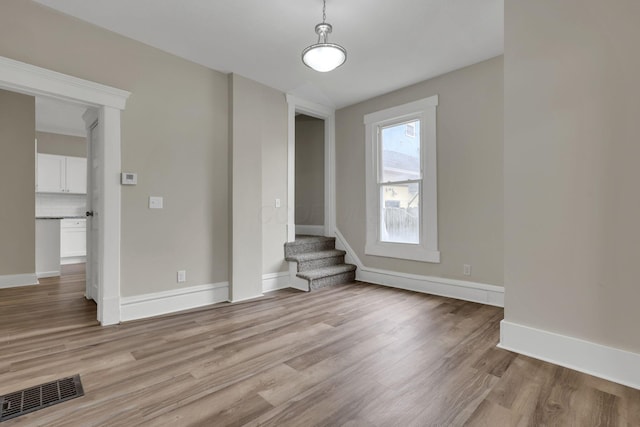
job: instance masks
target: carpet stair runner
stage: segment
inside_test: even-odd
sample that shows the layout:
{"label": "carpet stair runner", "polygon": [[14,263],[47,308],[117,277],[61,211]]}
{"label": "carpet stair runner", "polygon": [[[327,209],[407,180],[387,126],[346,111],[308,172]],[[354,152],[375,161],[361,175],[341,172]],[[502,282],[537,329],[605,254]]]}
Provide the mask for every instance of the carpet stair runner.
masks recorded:
{"label": "carpet stair runner", "polygon": [[297,276],[308,281],[310,290],[318,289],[328,286],[354,282],[356,265],[345,264],[345,251],[335,249],[335,237],[328,237],[297,235],[294,242],[285,243],[285,260],[297,263]]}

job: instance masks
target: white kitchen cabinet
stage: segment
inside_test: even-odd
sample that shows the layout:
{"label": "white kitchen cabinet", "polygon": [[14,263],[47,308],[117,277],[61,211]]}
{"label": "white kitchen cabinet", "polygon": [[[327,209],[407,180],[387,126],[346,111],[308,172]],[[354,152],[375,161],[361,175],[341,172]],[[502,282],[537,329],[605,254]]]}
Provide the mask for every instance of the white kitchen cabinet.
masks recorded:
{"label": "white kitchen cabinet", "polygon": [[87,162],[86,158],[61,156],[37,153],[37,181],[36,192],[53,193],[86,194],[87,180]]}
{"label": "white kitchen cabinet", "polygon": [[78,157],[66,157],[66,188],[68,193],[81,194],[86,194],[87,190],[87,159]]}
{"label": "white kitchen cabinet", "polygon": [[36,219],[36,273],[38,278],[45,277],[51,277],[60,276],[60,240],[61,236],[60,229],[61,221],[58,219]]}
{"label": "white kitchen cabinet", "polygon": [[65,192],[65,157],[45,154],[37,154],[37,175],[36,190],[39,192],[51,192],[56,193],[61,192]]}
{"label": "white kitchen cabinet", "polygon": [[60,256],[63,260],[64,265],[64,258],[71,258],[86,257],[86,219],[64,219],[61,221],[60,232]]}

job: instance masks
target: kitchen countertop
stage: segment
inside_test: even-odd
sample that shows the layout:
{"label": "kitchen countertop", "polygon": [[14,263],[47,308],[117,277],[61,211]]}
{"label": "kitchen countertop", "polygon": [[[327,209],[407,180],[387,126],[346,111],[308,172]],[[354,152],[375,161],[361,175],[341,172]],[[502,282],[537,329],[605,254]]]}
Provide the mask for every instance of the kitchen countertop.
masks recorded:
{"label": "kitchen countertop", "polygon": [[84,219],[87,217],[85,216],[36,216],[36,219],[45,219],[52,220],[71,219]]}

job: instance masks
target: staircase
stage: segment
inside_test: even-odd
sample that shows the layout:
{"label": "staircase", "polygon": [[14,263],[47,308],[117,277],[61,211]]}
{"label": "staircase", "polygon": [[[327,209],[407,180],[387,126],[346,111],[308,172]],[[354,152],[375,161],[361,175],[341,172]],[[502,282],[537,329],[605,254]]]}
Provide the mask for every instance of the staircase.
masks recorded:
{"label": "staircase", "polygon": [[335,249],[335,237],[329,237],[297,235],[295,241],[285,243],[285,259],[290,262],[297,262],[296,276],[307,281],[309,290],[319,289],[328,286],[354,282],[356,266],[351,264],[345,264],[345,251]]}

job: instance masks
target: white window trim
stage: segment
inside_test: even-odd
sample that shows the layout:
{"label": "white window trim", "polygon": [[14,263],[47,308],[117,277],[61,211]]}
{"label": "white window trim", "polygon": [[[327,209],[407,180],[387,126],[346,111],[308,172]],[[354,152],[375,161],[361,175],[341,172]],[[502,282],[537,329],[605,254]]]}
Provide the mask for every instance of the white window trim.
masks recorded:
{"label": "white window trim", "polygon": [[[436,263],[440,263],[440,253],[438,249],[437,204],[437,179],[436,108],[438,104],[438,94],[424,99],[364,115],[366,146],[366,235],[365,254],[370,255]],[[421,122],[420,129],[422,144],[422,164],[425,169],[423,172],[421,210],[421,233],[419,245],[398,243],[380,242],[379,227],[380,198],[377,179],[378,143],[376,127],[407,118],[419,117]]]}

